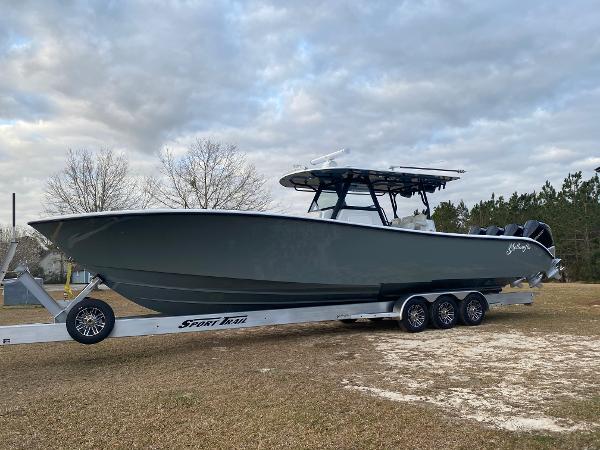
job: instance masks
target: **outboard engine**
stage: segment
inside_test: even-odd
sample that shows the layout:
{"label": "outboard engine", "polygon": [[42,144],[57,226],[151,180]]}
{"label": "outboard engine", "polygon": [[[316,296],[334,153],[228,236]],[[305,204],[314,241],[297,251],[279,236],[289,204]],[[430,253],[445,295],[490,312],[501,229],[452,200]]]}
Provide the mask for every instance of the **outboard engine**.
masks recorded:
{"label": "outboard engine", "polygon": [[546,224],[542,222],[535,220],[529,220],[524,224],[523,231],[523,236],[533,239],[539,242],[547,248],[554,246],[554,243],[552,235],[551,228]]}
{"label": "outboard engine", "polygon": [[487,230],[487,228],[482,228],[478,226],[471,226],[469,230],[469,234],[476,235],[485,235]]}
{"label": "outboard engine", "polygon": [[505,226],[505,230],[504,234],[505,236],[509,236],[522,237],[523,235],[523,226],[516,224],[512,223],[514,224],[509,224]]}
{"label": "outboard engine", "polygon": [[494,236],[498,236],[503,235],[505,231],[504,228],[503,228],[496,226],[491,226],[487,228],[487,230],[486,235]]}

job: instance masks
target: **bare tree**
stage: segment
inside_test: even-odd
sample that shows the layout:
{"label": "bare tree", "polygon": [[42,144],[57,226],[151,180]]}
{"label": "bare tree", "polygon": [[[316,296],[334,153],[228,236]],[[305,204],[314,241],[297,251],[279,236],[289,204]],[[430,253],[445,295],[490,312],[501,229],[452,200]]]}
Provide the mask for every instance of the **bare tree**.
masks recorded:
{"label": "bare tree", "polygon": [[198,139],[190,146],[184,155],[177,157],[168,149],[161,153],[161,177],[153,181],[151,191],[156,203],[171,208],[183,208],[245,210],[265,211],[271,204],[271,196],[265,185],[266,179],[257,172],[255,167],[247,161],[246,155],[233,145]]}
{"label": "bare tree", "polygon": [[[21,263],[27,264],[30,272],[36,276],[40,276],[42,272],[40,265],[40,261],[45,248],[43,243],[40,238],[42,237],[39,233],[17,226],[15,236],[19,243],[14,257],[9,268],[12,272]],[[0,254],[5,255],[12,240],[12,227],[0,226]]]}
{"label": "bare tree", "polygon": [[124,154],[118,154],[109,149],[104,148],[95,153],[86,149],[74,150],[69,150],[66,167],[60,172],[50,177],[47,183],[44,198],[45,202],[44,207],[46,213],[53,215],[57,214],[84,213],[114,210],[143,208],[148,205],[146,191],[134,177],[130,175],[128,160]]}

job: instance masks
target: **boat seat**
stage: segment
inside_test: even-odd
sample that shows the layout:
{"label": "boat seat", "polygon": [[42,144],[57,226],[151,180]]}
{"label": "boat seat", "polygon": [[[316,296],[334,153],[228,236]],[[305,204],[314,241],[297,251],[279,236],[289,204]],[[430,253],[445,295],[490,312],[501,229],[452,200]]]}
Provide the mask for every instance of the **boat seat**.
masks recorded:
{"label": "boat seat", "polygon": [[391,226],[406,229],[425,231],[436,231],[434,221],[429,219],[423,214],[417,214],[419,215],[408,216],[401,218],[394,218],[390,224]]}

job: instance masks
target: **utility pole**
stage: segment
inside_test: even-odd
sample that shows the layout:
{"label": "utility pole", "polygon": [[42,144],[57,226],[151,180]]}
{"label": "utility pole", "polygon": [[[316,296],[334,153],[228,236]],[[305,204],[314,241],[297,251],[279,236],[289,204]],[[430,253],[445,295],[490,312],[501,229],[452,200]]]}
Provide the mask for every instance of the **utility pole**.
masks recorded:
{"label": "utility pole", "polygon": [[0,285],[1,285],[5,277],[11,263],[15,255],[18,244],[16,233],[16,196],[14,192],[12,195],[12,235],[8,250],[5,258],[0,269]]}

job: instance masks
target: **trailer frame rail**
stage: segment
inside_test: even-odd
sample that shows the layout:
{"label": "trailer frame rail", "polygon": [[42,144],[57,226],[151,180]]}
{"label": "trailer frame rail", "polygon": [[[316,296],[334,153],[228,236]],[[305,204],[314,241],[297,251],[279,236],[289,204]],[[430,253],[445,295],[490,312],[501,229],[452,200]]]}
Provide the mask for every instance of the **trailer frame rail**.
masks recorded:
{"label": "trailer frame rail", "polygon": [[[449,294],[461,299],[476,291],[448,291],[431,293],[417,293],[404,296],[396,300],[296,308],[292,308],[178,316],[165,316],[155,315],[117,318],[113,329],[109,337],[125,337],[173,334],[266,326],[342,320],[348,321],[383,318],[400,320],[402,316],[402,308],[407,301],[415,297],[422,297],[433,303],[435,298]],[[87,296],[102,280],[96,276],[73,301],[66,302],[53,300],[43,288],[39,286],[28,272],[23,272],[19,278],[33,294],[54,317],[55,323],[43,323],[0,326],[0,345],[7,345],[67,341],[72,340],[64,320],[70,310]],[[484,295],[490,307],[506,305],[529,304],[533,302],[534,293],[529,291]]]}

